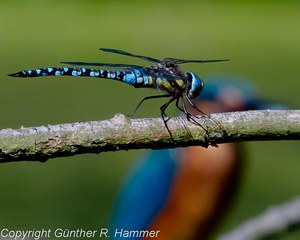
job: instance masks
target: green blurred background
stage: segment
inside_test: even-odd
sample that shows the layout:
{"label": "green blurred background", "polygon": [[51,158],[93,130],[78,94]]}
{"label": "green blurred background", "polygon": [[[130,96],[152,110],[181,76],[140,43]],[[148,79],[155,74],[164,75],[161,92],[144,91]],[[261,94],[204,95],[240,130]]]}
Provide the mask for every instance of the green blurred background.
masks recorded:
{"label": "green blurred background", "polygon": [[[66,77],[25,79],[10,78],[6,75],[23,69],[51,66],[60,66],[59,61],[113,62],[143,64],[141,61],[98,51],[99,47],[116,48],[159,58],[169,57],[210,59],[217,58],[230,58],[230,62],[220,64],[194,65],[184,65],[187,70],[194,71],[204,78],[215,75],[235,76],[252,80],[257,86],[264,97],[282,102],[296,109],[299,105],[300,71],[300,1],[212,1],[134,1],[45,1],[30,0],[26,1],[0,1],[1,56],[0,63],[0,99],[1,113],[0,128],[14,128],[83,121],[108,119],[120,112],[126,114],[131,112],[142,97],[153,94],[153,90],[136,89],[121,83],[99,79]],[[45,163],[25,162],[0,164],[0,228],[21,229],[41,228],[54,229],[58,227],[73,229],[81,228],[94,229],[107,227],[111,210],[118,188],[131,165],[145,151],[121,151],[94,155],[88,154],[51,160]],[[227,231],[244,220],[261,212],[271,205],[278,204],[290,199],[299,194],[300,179],[299,142],[295,141],[279,142],[255,142],[247,143],[247,162],[240,191],[219,232]],[[144,104],[135,117],[146,117],[159,116],[160,99]],[[300,234],[282,234],[283,239],[300,239]],[[174,107],[169,113],[175,113]]]}

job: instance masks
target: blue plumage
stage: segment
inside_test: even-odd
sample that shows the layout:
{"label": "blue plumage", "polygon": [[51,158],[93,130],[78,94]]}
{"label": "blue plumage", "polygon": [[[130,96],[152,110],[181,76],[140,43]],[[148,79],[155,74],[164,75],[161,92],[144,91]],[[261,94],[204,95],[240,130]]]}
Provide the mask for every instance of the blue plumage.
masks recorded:
{"label": "blue plumage", "polygon": [[[119,197],[120,201],[118,202],[114,211],[111,226],[110,228],[112,233],[117,229],[136,230],[142,230],[147,229],[149,222],[156,216],[154,216],[165,203],[170,189],[170,186],[177,168],[177,164],[175,151],[167,150],[157,150],[148,153],[144,160],[137,165],[133,170],[125,185],[123,186],[126,191],[122,192]],[[115,240],[124,238],[116,236]],[[143,191],[146,186],[147,191]],[[128,238],[132,240],[137,238]]]}

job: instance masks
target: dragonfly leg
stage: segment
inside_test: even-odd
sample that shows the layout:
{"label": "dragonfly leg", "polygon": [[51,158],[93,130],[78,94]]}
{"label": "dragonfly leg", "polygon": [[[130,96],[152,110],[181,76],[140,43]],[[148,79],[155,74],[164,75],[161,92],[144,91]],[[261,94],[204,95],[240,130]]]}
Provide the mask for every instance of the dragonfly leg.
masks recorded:
{"label": "dragonfly leg", "polygon": [[[185,102],[183,98],[177,98],[176,101],[176,107],[186,115],[187,120],[199,126],[207,133],[207,129],[206,129],[199,123],[198,123],[192,115],[192,114],[188,112]],[[182,99],[182,107],[179,106],[179,100]]]}
{"label": "dragonfly leg", "polygon": [[185,114],[188,119],[193,115],[189,113],[187,109],[183,98],[181,98],[182,100],[182,107],[179,106],[179,102],[180,98],[178,98],[176,102],[176,106],[179,110]]}
{"label": "dragonfly leg", "polygon": [[[190,121],[195,123],[196,121],[192,118],[192,114],[189,113],[186,107],[186,105],[184,101],[185,100],[181,98],[182,99],[182,107],[179,106],[179,99],[180,99],[179,97],[176,102],[176,107],[185,114],[189,122]],[[192,120],[194,121],[191,121]]]}
{"label": "dragonfly leg", "polygon": [[[191,115],[187,110],[183,96],[179,97],[176,99],[176,104],[175,104],[178,109],[186,115],[187,119],[189,119]],[[182,101],[182,107],[179,106],[179,102],[180,98]],[[179,89],[181,87],[175,82],[174,82]]]}
{"label": "dragonfly leg", "polygon": [[167,122],[169,119],[170,118],[166,119],[167,115],[166,115],[165,111],[168,107],[176,98],[177,101],[175,102],[179,102],[178,101],[177,99],[180,98],[176,96],[172,96],[168,101],[169,102],[167,102],[160,107],[161,115],[162,118],[165,126],[168,132],[172,139],[173,140],[174,140],[170,130],[167,124]]}
{"label": "dragonfly leg", "polygon": [[180,98],[177,98],[176,100],[176,104],[175,104],[178,109],[182,112],[186,113],[186,112],[183,108],[179,106],[179,102]]}
{"label": "dragonfly leg", "polygon": [[[182,97],[180,97],[176,99],[176,104],[175,104],[178,109],[185,114],[188,120],[189,121],[190,121],[191,115],[187,110],[183,100]],[[191,138],[193,138],[192,134],[187,126],[184,123],[184,126],[188,133],[190,134]],[[179,102],[180,98],[182,101],[182,107],[179,106]]]}
{"label": "dragonfly leg", "polygon": [[187,119],[190,121],[191,118],[192,120],[192,114],[188,112],[184,99],[182,99],[183,105],[183,111],[186,115]]}
{"label": "dragonfly leg", "polygon": [[[220,122],[219,122],[216,120],[212,119],[209,115],[202,111],[194,105],[188,96],[186,96],[186,98],[190,105],[200,113],[204,116],[208,118],[211,121],[217,125],[221,128],[224,134],[227,134]],[[200,126],[201,126],[202,129],[207,133],[208,133],[207,129],[206,129],[194,119],[193,118],[194,123],[195,123]],[[197,118],[196,115],[195,117]]]}
{"label": "dragonfly leg", "polygon": [[195,106],[188,96],[186,96],[186,98],[190,105],[200,113],[203,115],[207,116],[208,118],[208,115]]}
{"label": "dragonfly leg", "polygon": [[[176,102],[176,106],[179,110],[185,114],[189,122],[190,120],[191,122],[192,116],[192,114],[188,112],[185,102],[183,98],[180,99],[182,99],[182,107],[179,106],[179,100],[180,98],[178,98]],[[193,120],[195,121],[194,118]]]}
{"label": "dragonfly leg", "polygon": [[166,95],[161,95],[149,96],[142,99],[139,103],[135,109],[132,114],[126,115],[129,116],[133,116],[141,105],[145,100],[160,98],[164,98],[169,97],[171,96],[168,94],[164,94]]}
{"label": "dragonfly leg", "polygon": [[[206,128],[205,128],[198,122],[196,121],[198,120],[194,119],[198,117],[194,116],[187,111],[186,105],[183,99],[183,106],[184,112],[186,115],[188,121],[194,123],[196,125],[200,126],[206,133],[207,134],[208,132]],[[191,104],[190,100],[189,103]],[[205,116],[207,116],[206,114]],[[197,109],[198,111],[198,108]]]}

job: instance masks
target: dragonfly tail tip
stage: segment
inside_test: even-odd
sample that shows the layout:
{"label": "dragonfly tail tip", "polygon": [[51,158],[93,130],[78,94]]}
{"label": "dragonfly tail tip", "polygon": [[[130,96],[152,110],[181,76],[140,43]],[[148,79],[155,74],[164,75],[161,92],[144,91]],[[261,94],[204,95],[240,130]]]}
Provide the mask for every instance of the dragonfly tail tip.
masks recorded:
{"label": "dragonfly tail tip", "polygon": [[18,72],[16,73],[8,74],[8,76],[13,77],[23,77],[22,72]]}

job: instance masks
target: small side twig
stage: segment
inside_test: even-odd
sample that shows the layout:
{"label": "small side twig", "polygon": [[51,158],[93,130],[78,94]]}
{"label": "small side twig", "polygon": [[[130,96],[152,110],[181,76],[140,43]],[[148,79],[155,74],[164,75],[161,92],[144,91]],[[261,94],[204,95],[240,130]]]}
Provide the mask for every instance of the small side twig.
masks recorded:
{"label": "small side twig", "polygon": [[271,207],[259,216],[251,219],[240,225],[230,232],[225,234],[218,239],[220,240],[241,240],[239,239],[248,240],[253,240],[264,239],[276,236],[281,234],[286,231],[300,227],[300,198],[296,198],[296,199],[278,206]]}
{"label": "small side twig", "polygon": [[53,125],[15,129],[4,129],[0,131],[0,162],[21,161],[27,160],[44,161],[50,158],[73,155],[83,153],[99,153],[105,151],[112,151],[147,148],[156,149],[194,146],[196,145],[205,147],[222,143],[242,141],[273,140],[300,140],[300,110],[266,110],[262,111],[253,111],[213,114],[209,117],[201,115],[194,117],[199,124],[195,124],[189,121],[184,117],[178,117],[170,118],[167,123],[173,137],[173,140],[167,131],[161,118],[137,119],[128,119],[124,115],[118,114],[110,120]]}

